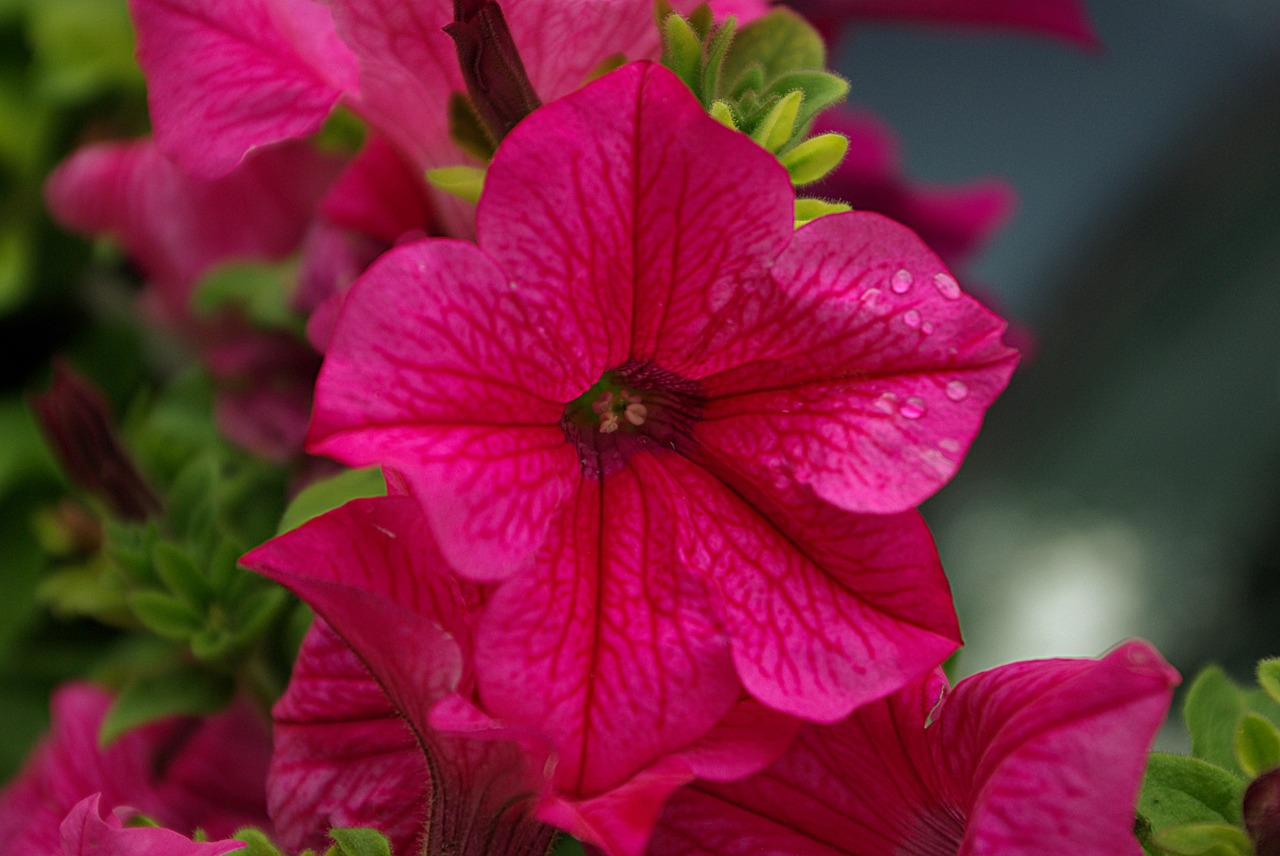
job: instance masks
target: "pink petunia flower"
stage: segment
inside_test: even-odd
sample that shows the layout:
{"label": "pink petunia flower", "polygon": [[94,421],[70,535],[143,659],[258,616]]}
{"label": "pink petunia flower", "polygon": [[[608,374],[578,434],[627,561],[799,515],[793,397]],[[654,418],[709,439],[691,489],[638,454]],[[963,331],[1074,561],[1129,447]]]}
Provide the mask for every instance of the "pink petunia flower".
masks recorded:
{"label": "pink petunia flower", "polygon": [[264,720],[246,704],[238,704],[223,713],[203,719],[173,718],[128,731],[103,749],[98,742],[99,727],[112,699],[103,691],[86,684],[70,684],[59,689],[52,698],[52,732],[37,746],[21,773],[0,796],[0,854],[56,853],[59,843],[59,828],[66,816],[78,810],[91,828],[98,819],[96,796],[90,808],[81,802],[98,793],[104,810],[125,806],[187,836],[200,827],[215,838],[225,837],[244,825],[267,826],[264,780],[270,755],[270,737]]}
{"label": "pink petunia flower", "polygon": [[1051,852],[1084,856],[1142,856],[1133,831],[1136,800],[1151,743],[1167,711],[1179,675],[1143,642],[1128,642],[1098,660],[1050,660],[1013,663],[964,679],[950,692],[940,672],[832,726],[808,726],[786,753],[762,773],[732,784],[696,783],[673,796],[655,832],[650,852],[667,856],[893,856],[1039,856]]}
{"label": "pink petunia flower", "polygon": [[1004,28],[1058,38],[1084,48],[1097,48],[1099,41],[1093,29],[1083,0],[798,0],[792,5],[805,16],[814,19],[827,33],[838,33],[842,25],[865,20],[911,21],[953,26],[957,25],[989,29]]}
{"label": "pink petunia flower", "polygon": [[[464,162],[464,154],[449,137],[448,102],[452,93],[466,92],[453,41],[442,31],[454,18],[453,0],[328,0],[129,0],[138,36],[138,57],[148,81],[151,112],[160,146],[190,173],[211,176],[228,172],[254,147],[315,132],[338,101],[346,103],[423,168]],[[547,101],[578,88],[602,63],[619,53],[629,59],[656,58],[660,47],[652,3],[642,0],[508,0],[501,5],[535,92]],[[720,14],[737,14],[741,21],[764,10],[760,0],[722,0],[714,5]],[[696,3],[680,2],[677,8],[692,8]]]}
{"label": "pink petunia flower", "polygon": [[[460,581],[448,572],[416,502],[405,496],[354,501],[250,552],[242,561],[296,591],[324,620],[311,629],[299,655],[288,691],[275,708],[276,748],[268,787],[272,816],[283,843],[294,849],[321,844],[330,825],[372,825],[391,837],[397,852],[437,854],[520,854],[544,851],[555,824],[614,854],[639,854],[667,795],[696,776],[732,780],[757,771],[783,751],[799,724],[747,701],[736,705],[709,733],[664,752],[651,751],[652,736],[637,732],[631,737],[651,750],[639,759],[616,752],[592,758],[589,765],[619,774],[617,781],[605,785],[582,778],[577,746],[564,745],[535,730],[494,716],[476,674],[477,633],[492,588]],[[634,700],[678,719],[697,697],[654,697]],[[578,688],[562,685],[551,692],[574,694]]]}
{"label": "pink petunia flower", "polygon": [[127,828],[123,825],[121,815],[127,817],[133,813],[118,809],[104,819],[100,813],[100,795],[96,794],[85,798],[75,805],[61,824],[59,849],[50,852],[55,856],[219,856],[243,849],[245,845],[237,840],[198,842],[167,829],[148,827]]}
{"label": "pink petunia flower", "polygon": [[[664,68],[638,62],[530,115],[499,147],[478,210],[478,244],[429,240],[394,248],[352,287],[320,373],[309,449],[352,465],[382,464],[401,473],[426,511],[450,566],[474,581],[503,581],[476,628],[479,688],[494,716],[548,733],[558,746],[579,745],[559,760],[590,791],[613,786],[621,772],[706,732],[746,691],[773,709],[831,722],[928,671],[957,646],[959,635],[950,598],[930,537],[912,508],[951,476],[1016,361],[1000,341],[1001,321],[963,294],[939,260],[907,229],[871,213],[830,216],[794,231],[792,185],[772,155],[708,117],[686,88]],[[686,698],[678,716],[647,702]]]}

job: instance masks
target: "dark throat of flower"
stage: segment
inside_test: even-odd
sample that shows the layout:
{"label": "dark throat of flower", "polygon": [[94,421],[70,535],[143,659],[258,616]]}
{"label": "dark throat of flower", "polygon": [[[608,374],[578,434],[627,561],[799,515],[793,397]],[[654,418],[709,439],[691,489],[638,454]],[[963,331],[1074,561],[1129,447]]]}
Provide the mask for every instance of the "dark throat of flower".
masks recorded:
{"label": "dark throat of flower", "polygon": [[673,450],[682,453],[690,452],[693,442],[693,426],[701,419],[705,400],[698,383],[648,363],[629,363],[608,372],[580,396],[567,404],[560,422],[567,440],[577,448],[585,477],[597,478],[619,470],[630,455],[643,451]]}

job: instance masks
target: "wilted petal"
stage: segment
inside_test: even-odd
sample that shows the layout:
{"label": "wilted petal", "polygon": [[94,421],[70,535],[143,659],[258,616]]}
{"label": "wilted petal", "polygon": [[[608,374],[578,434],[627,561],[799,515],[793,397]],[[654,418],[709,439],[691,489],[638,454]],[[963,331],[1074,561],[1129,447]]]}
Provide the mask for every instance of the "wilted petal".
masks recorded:
{"label": "wilted petal", "polygon": [[251,149],[270,143],[308,135],[319,128],[342,93],[355,91],[355,59],[336,36],[327,6],[310,0],[130,0],[131,14],[138,32],[138,59],[147,77],[151,113],[160,147],[192,175],[211,177],[230,173]]}

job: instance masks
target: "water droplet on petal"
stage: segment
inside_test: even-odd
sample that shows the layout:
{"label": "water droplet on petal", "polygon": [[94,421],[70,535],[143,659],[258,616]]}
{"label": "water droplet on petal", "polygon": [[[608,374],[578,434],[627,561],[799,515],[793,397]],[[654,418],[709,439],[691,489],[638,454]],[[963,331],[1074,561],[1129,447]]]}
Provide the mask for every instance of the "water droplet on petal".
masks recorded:
{"label": "water droplet on petal", "polygon": [[894,412],[897,399],[897,395],[891,392],[885,392],[876,401],[874,406],[882,412],[890,414]]}
{"label": "water droplet on petal", "polygon": [[950,275],[944,272],[940,272],[933,277],[935,284],[939,291],[945,298],[953,300],[958,299],[961,295],[961,290],[957,281]]}
{"label": "water droplet on petal", "polygon": [[965,382],[958,380],[953,380],[947,384],[945,391],[948,398],[956,402],[962,401],[969,396],[969,388]]}
{"label": "water droplet on petal", "polygon": [[932,333],[935,328],[933,322],[925,322],[922,326],[921,330],[923,334],[928,335]]}
{"label": "water droplet on petal", "polygon": [[859,299],[869,308],[873,310],[879,309],[882,293],[879,289],[871,288],[865,291]]}
{"label": "water droplet on petal", "polygon": [[913,309],[903,312],[902,319],[904,324],[909,327],[914,329],[919,327],[921,323],[921,318],[919,312]]}
{"label": "water droplet on petal", "polygon": [[913,396],[906,399],[900,407],[898,412],[904,417],[910,419],[917,419],[925,414],[926,408],[924,400],[917,396]]}
{"label": "water droplet on petal", "polygon": [[907,269],[900,269],[891,277],[891,288],[894,293],[903,294],[910,290],[914,281],[913,275]]}

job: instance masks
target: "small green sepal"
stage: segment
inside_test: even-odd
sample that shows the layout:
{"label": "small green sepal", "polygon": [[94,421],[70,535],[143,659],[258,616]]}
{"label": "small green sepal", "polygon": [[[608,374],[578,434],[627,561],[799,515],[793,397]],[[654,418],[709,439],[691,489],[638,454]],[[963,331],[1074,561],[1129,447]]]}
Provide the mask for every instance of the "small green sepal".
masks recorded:
{"label": "small green sepal", "polygon": [[736,121],[731,108],[724,100],[717,100],[712,103],[708,113],[715,119],[727,127],[734,130],[738,129]]}
{"label": "small green sepal", "polygon": [[1237,762],[1248,776],[1255,777],[1264,772],[1280,765],[1280,730],[1265,718],[1255,713],[1244,714],[1237,726],[1235,735],[1234,746]]}
{"label": "small green sepal", "polygon": [[838,202],[831,202],[817,198],[799,197],[795,203],[795,218],[796,228],[828,214],[845,213],[852,210],[851,206],[846,203]]}
{"label": "small green sepal", "polygon": [[752,131],[751,135],[754,140],[770,152],[777,152],[791,140],[795,130],[796,119],[805,95],[799,90],[790,92],[778,100]]}
{"label": "small green sepal", "polygon": [[483,190],[486,173],[484,168],[460,165],[427,170],[426,175],[427,182],[439,190],[474,204],[478,201]]}
{"label": "small green sepal", "polygon": [[334,851],[341,856],[392,856],[388,839],[377,830],[364,828],[332,828],[329,833],[330,837],[335,843]]}

